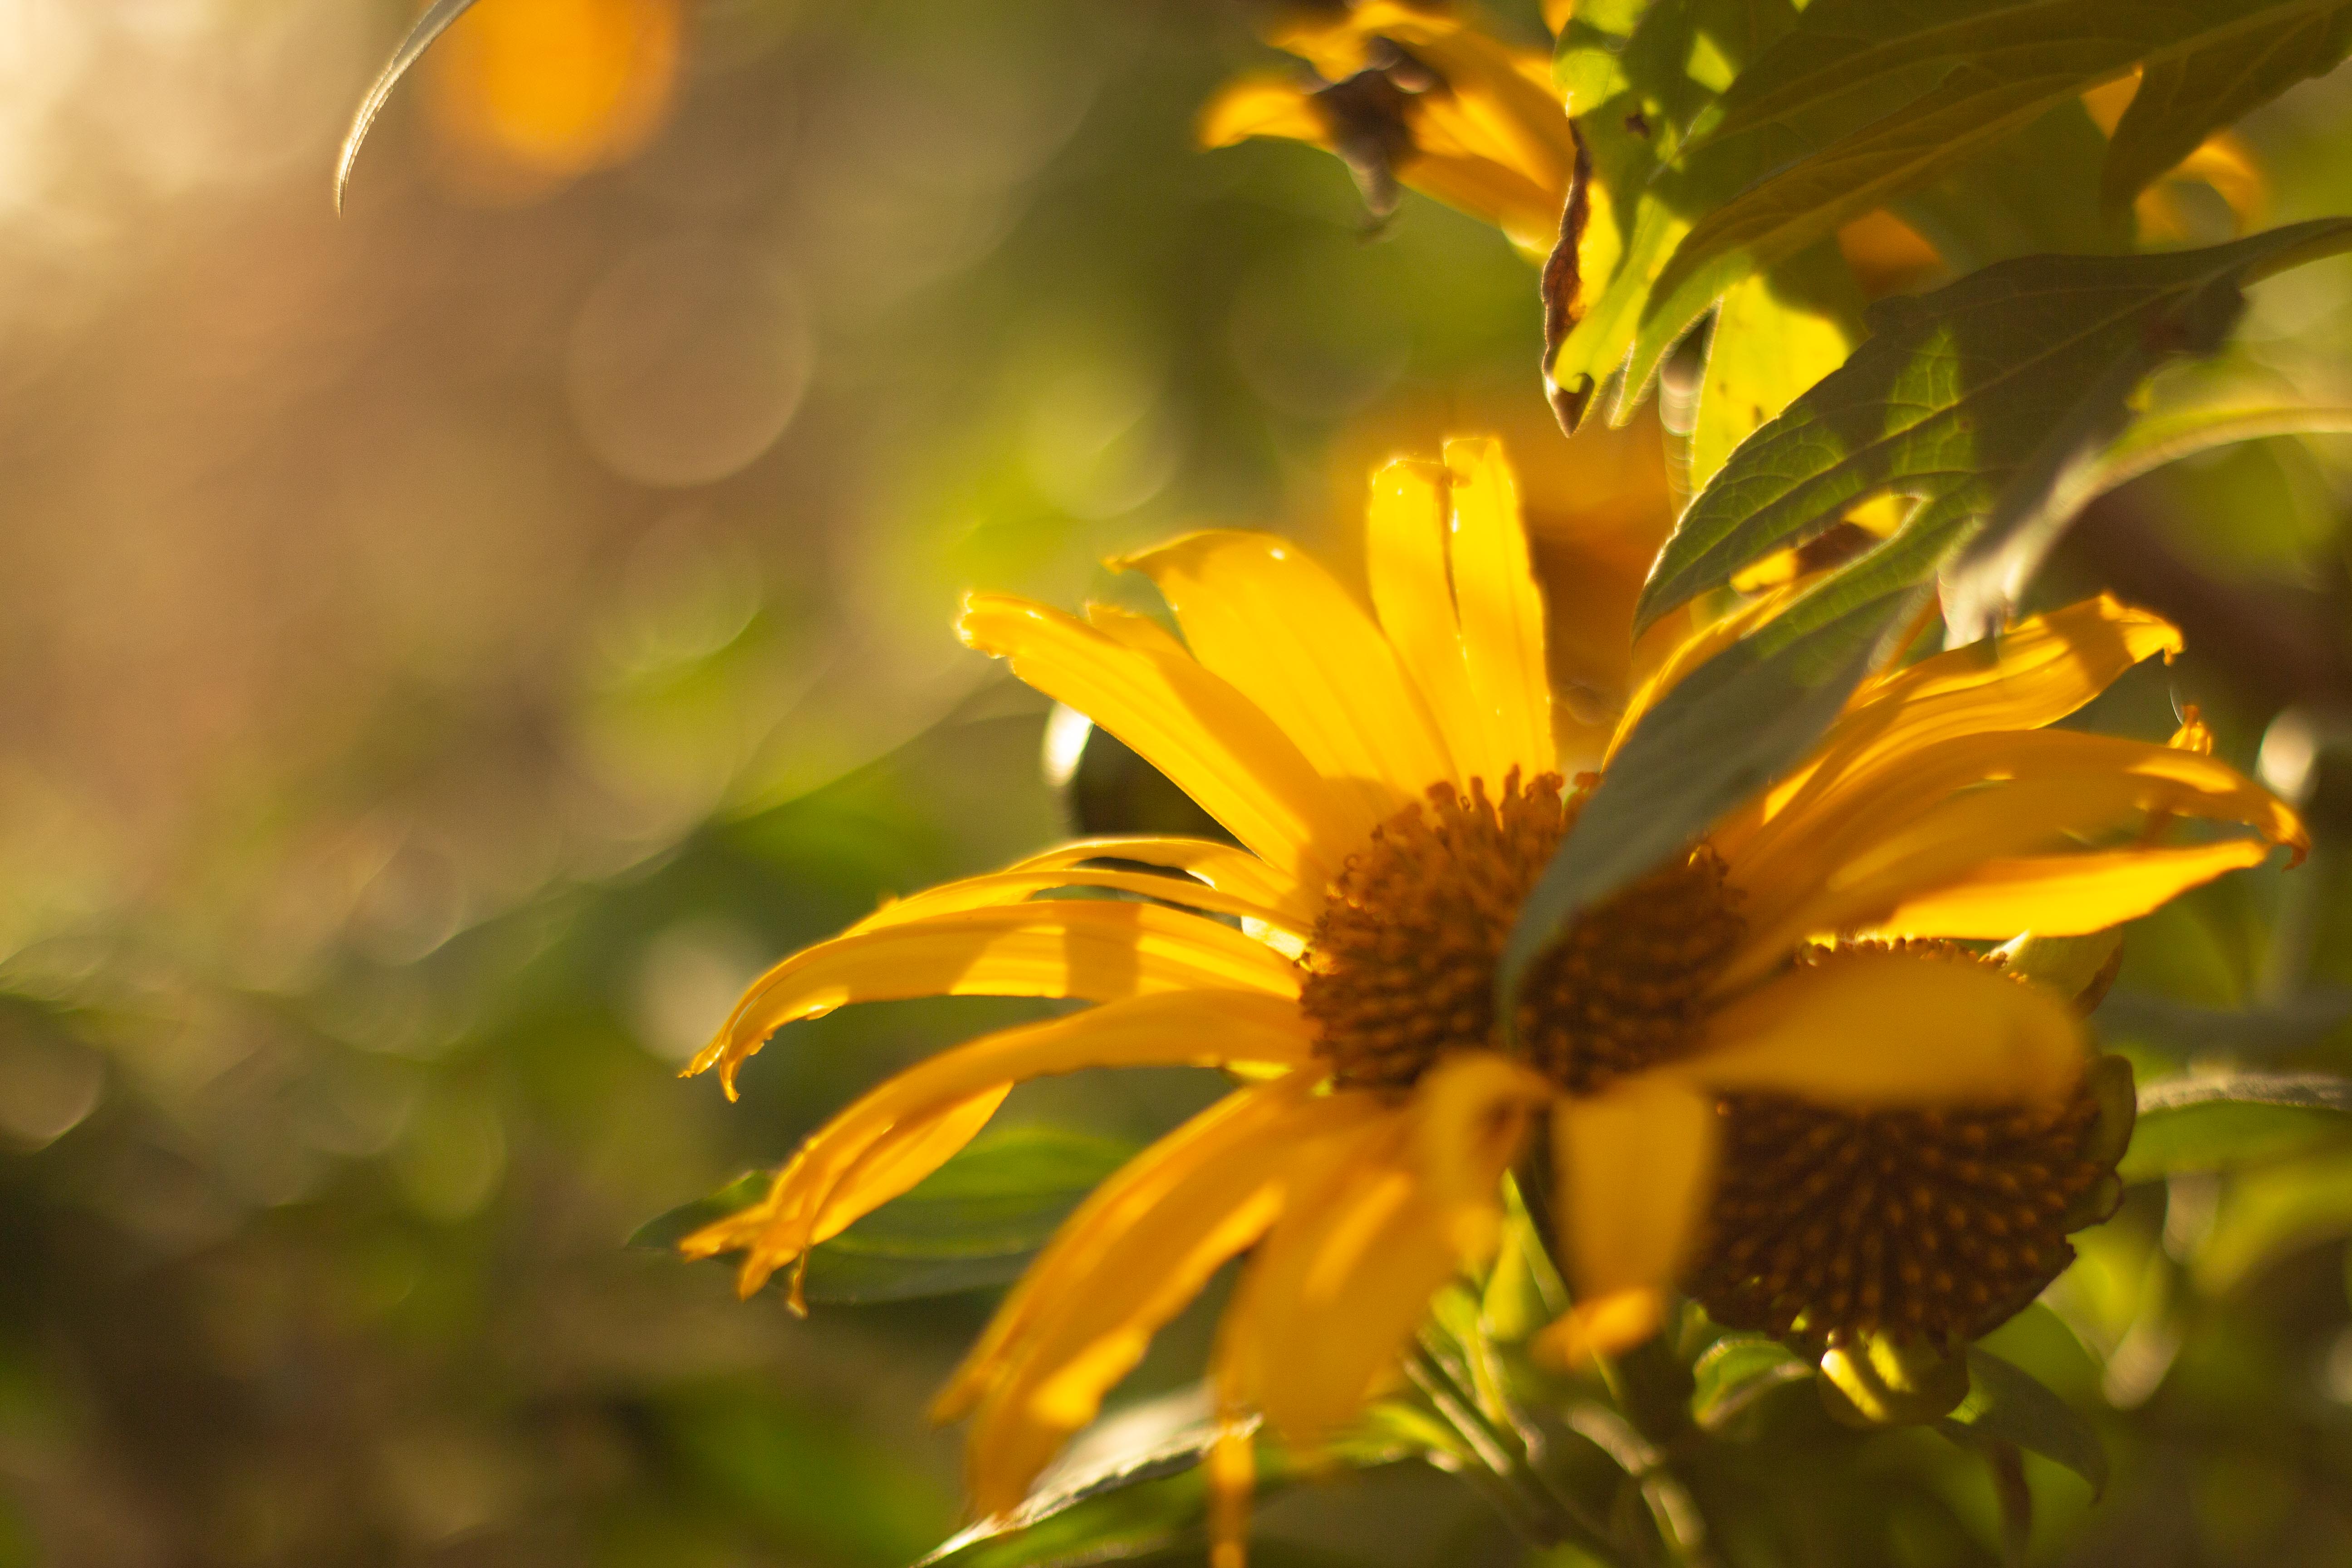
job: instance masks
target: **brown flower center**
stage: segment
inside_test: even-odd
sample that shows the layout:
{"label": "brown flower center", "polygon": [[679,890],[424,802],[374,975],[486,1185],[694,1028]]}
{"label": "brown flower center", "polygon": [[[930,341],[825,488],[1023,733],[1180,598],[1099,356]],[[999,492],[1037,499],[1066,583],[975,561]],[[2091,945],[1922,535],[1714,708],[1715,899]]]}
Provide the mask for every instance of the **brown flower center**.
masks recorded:
{"label": "brown flower center", "polygon": [[[1310,940],[1301,1001],[1340,1084],[1402,1089],[1449,1049],[1498,1045],[1493,994],[1496,966],[1517,912],[1574,818],[1583,794],[1564,799],[1559,775],[1542,774],[1523,787],[1515,769],[1494,801],[1475,779],[1467,797],[1444,784],[1384,822],[1338,877]],[[1692,1044],[1707,1010],[1706,989],[1741,931],[1719,858],[1704,844],[1683,860],[1656,871],[1580,919],[1528,977],[1517,1019],[1519,1051],[1570,1092],[1592,1093],[1615,1077],[1679,1055]]]}
{"label": "brown flower center", "polygon": [[[2075,1256],[2066,1238],[2068,1213],[2106,1172],[2084,1152],[2099,1110],[2087,1084],[2060,1105],[1853,1112],[1767,1094],[1734,1094],[1722,1103],[1726,1134],[1706,1235],[1688,1286],[1718,1323],[1828,1344],[1859,1332],[1948,1342],[1985,1333],[2031,1301]],[[1934,961],[1998,963],[1948,942],[1844,942],[1809,960],[1833,963],[1844,952],[1891,947]]]}

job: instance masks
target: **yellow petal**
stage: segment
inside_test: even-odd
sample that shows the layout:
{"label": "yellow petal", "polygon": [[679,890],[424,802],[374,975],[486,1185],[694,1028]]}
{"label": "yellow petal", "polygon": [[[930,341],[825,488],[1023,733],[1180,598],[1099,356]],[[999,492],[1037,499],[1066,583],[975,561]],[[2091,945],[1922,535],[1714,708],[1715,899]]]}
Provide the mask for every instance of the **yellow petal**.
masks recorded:
{"label": "yellow petal", "polygon": [[1329,132],[1307,94],[1289,77],[1253,76],[1233,81],[1212,99],[1197,125],[1200,145],[1209,149],[1226,147],[1253,137],[1276,137],[1328,146]]}
{"label": "yellow petal", "polygon": [[2065,1001],[1981,964],[1866,951],[1843,953],[1785,974],[1723,1007],[1709,1021],[1702,1050],[1666,1071],[1717,1091],[1765,1090],[1831,1105],[1858,1107],[1998,1103],[2056,1098],[2077,1083],[2087,1054],[2083,1023]]}
{"label": "yellow petal", "polygon": [[1700,625],[1675,643],[1652,671],[1637,685],[1620,718],[1604,756],[1604,768],[1650,710],[1693,671],[1783,610],[1797,590],[1791,585],[1772,590],[1730,614]]}
{"label": "yellow petal", "polygon": [[1448,579],[1444,472],[1437,465],[1400,458],[1374,475],[1367,521],[1367,566],[1370,591],[1381,626],[1427,703],[1448,746],[1457,778],[1481,777],[1497,785],[1508,770],[1510,759],[1489,742],[1489,727],[1475,696]]}
{"label": "yellow petal", "polygon": [[1141,651],[1178,657],[1189,657],[1190,651],[1181,640],[1151,616],[1114,605],[1091,601],[1084,606],[1087,624],[1117,642]]}
{"label": "yellow petal", "polygon": [[2102,595],[2045,616],[2028,618],[1994,638],[1937,655],[1872,682],[1859,693],[1805,765],[1765,796],[1759,814],[1763,824],[1748,846],[1748,854],[1768,855],[1780,834],[1802,830],[1808,812],[1838,813],[1841,793],[1864,780],[1874,768],[1893,763],[1933,742],[1991,731],[2040,729],[2077,710],[2135,665],[2153,656],[2174,657],[2183,646],[2179,631],[2163,619]]}
{"label": "yellow petal", "polygon": [[2258,839],[2235,839],[2181,848],[2137,848],[2095,853],[1990,860],[1973,868],[1962,880],[1900,903],[1875,930],[1875,934],[2001,940],[2023,931],[2052,937],[2085,935],[2147,914],[2181,893],[2227,872],[2260,864],[2270,856],[2271,846]]}
{"label": "yellow petal", "polygon": [[1007,868],[1013,871],[1045,870],[1091,860],[1131,860],[1188,873],[1223,892],[1280,913],[1289,924],[1311,926],[1323,907],[1320,889],[1309,891],[1296,879],[1244,850],[1210,840],[1169,836],[1117,836],[1074,840],[1026,858]]}
{"label": "yellow petal", "polygon": [[756,1226],[739,1215],[690,1238],[681,1248],[690,1257],[750,1248],[742,1271],[747,1294],[772,1271],[914,1184],[952,1155],[987,1120],[982,1113],[959,1141],[934,1120],[992,1094],[998,1100],[1013,1083],[1099,1066],[1306,1066],[1313,1058],[1312,1034],[1293,1001],[1260,993],[1185,990],[1113,1002],[1062,1018],[1000,1031],[940,1053],[885,1080],[812,1134],[772,1185]]}
{"label": "yellow petal", "polygon": [[1283,1170],[1317,1135],[1365,1116],[1364,1095],[1304,1100],[1289,1094],[1255,1115],[1235,1115],[1220,1124],[1223,1136],[1192,1141],[1189,1159],[1160,1163],[1139,1204],[1132,1188],[1071,1221],[1047,1255],[1066,1246],[1078,1261],[1054,1269],[1062,1285],[1050,1293],[1024,1289],[1017,1332],[994,1346],[982,1383],[986,1386],[966,1447],[976,1508],[989,1513],[1013,1506],[1068,1436],[1093,1417],[1102,1395],[1139,1361],[1153,1333],[1192,1298],[1216,1268],[1262,1236],[1281,1207]]}
{"label": "yellow petal", "polygon": [[1355,797],[1333,789],[1265,714],[1226,682],[1187,658],[1130,647],[1046,607],[999,595],[971,595],[959,626],[970,646],[1006,658],[1021,679],[1087,715],[1150,762],[1254,852],[1311,888],[1323,888],[1347,855],[1367,840],[1378,818]]}
{"label": "yellow petal", "polygon": [[1251,1426],[1230,1416],[1222,1422],[1206,1463],[1210,1506],[1210,1568],[1245,1568],[1249,1514],[1255,1471]]}
{"label": "yellow petal", "polygon": [[1497,1052],[1476,1050],[1454,1053],[1423,1076],[1414,1091],[1413,1151],[1429,1203],[1454,1218],[1454,1247],[1465,1261],[1479,1261],[1491,1253],[1498,1239],[1497,1188],[1500,1177],[1524,1144],[1529,1113],[1549,1102],[1556,1089],[1548,1079]]}
{"label": "yellow petal", "polygon": [[1454,1218],[1430,1198],[1412,1157],[1410,1112],[1400,1110],[1329,1145],[1323,1159],[1296,1162],[1283,1217],[1253,1260],[1242,1288],[1245,1310],[1237,1326],[1251,1336],[1244,1362],[1255,1374],[1251,1393],[1286,1440],[1307,1449],[1326,1441],[1392,1378],[1400,1352],[1427,1314],[1430,1298],[1463,1267],[1454,1241]]}
{"label": "yellow petal", "polygon": [[2211,758],[2190,752],[2105,736],[2052,730],[1964,735],[1931,743],[1882,763],[1853,785],[1807,807],[1785,832],[1735,847],[1727,854],[1731,880],[1745,891],[1748,933],[1725,978],[1731,984],[1763,973],[1802,935],[1877,924],[1899,906],[1961,881],[1984,862],[2048,850],[2063,840],[2124,831],[2158,817],[2200,818],[2247,826],[2270,842],[2303,850],[2308,841],[2299,819],[2276,797]]}
{"label": "yellow petal", "polygon": [[944,884],[886,904],[850,929],[844,936],[870,932],[970,910],[1021,904],[1042,893],[1077,889],[1108,890],[1137,895],[1200,910],[1262,921],[1303,937],[1313,924],[1311,917],[1304,921],[1292,911],[1232,894],[1193,879],[1111,868],[1076,865],[1064,852],[1055,852],[1042,866],[1027,862],[1008,870]]}
{"label": "yellow petal", "polygon": [[1310,1447],[1322,1443],[1393,1377],[1400,1354],[1427,1314],[1432,1295],[1464,1269],[1490,1257],[1499,1237],[1501,1177],[1524,1144],[1530,1113],[1553,1096],[1549,1082],[1493,1052],[1461,1052],[1429,1072],[1405,1107],[1327,1142],[1319,1154],[1303,1154],[1292,1168],[1283,1215],[1248,1271],[1221,1335],[1218,1363],[1292,1443]]}
{"label": "yellow petal", "polygon": [[1552,1131],[1563,1237],[1571,1288],[1581,1301],[1670,1286],[1695,1238],[1711,1191],[1719,1132],[1715,1096],[1676,1078],[1654,1072],[1620,1081],[1601,1095],[1562,1099],[1554,1105]]}
{"label": "yellow petal", "polygon": [[1497,439],[1449,440],[1444,448],[1454,522],[1449,559],[1471,691],[1487,727],[1490,752],[1528,777],[1556,770],[1559,753],[1554,741],[1542,598],[1533,575],[1516,482]]}
{"label": "yellow petal", "polygon": [[803,951],[778,963],[750,988],[717,1037],[689,1066],[689,1073],[719,1065],[730,1096],[735,1071],[779,1027],[852,1003],[950,994],[1069,997],[1105,1002],[1170,990],[1245,989],[1289,998],[1297,994],[1298,971],[1273,950],[1230,928],[1198,916],[1147,904],[1066,899],[982,908],[845,935]]}
{"label": "yellow petal", "polygon": [[1624,1289],[1582,1300],[1539,1333],[1534,1345],[1538,1359],[1547,1364],[1571,1371],[1580,1370],[1596,1358],[1616,1355],[1650,1339],[1663,1327],[1665,1303],[1663,1290],[1654,1287]]}
{"label": "yellow petal", "polygon": [[1354,786],[1375,816],[1386,816],[1437,782],[1454,782],[1454,770],[1444,740],[1385,637],[1328,573],[1288,542],[1263,533],[1213,530],[1190,535],[1117,563],[1147,573],[1173,609],[1196,658],[1271,716],[1319,772],[1339,787]]}

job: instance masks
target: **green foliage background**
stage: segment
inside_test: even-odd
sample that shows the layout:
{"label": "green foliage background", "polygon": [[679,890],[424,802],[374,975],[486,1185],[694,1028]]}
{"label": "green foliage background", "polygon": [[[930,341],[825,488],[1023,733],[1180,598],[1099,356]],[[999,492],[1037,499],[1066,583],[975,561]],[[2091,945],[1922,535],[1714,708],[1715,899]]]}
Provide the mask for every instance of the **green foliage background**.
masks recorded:
{"label": "green foliage background", "polygon": [[[624,1245],[642,1224],[765,1163],[883,1072],[1016,1011],[979,1002],[877,1005],[804,1025],[748,1069],[740,1105],[672,1075],[759,964],[918,886],[1004,861],[1067,831],[1076,804],[1040,772],[1045,706],[952,646],[946,622],[962,586],[1115,593],[1097,558],[1203,519],[1282,526],[1345,558],[1360,477],[1333,478],[1330,452],[1541,408],[1535,276],[1496,233],[1416,197],[1375,233],[1337,163],[1293,145],[1192,151],[1196,110],[1235,68],[1269,63],[1248,10],[1223,5],[708,0],[668,128],[639,158],[522,205],[488,205],[446,171],[421,103],[394,100],[339,225],[321,197],[344,110],[409,16],[394,5],[323,19],[274,0],[162,36],[96,8],[47,36],[62,107],[20,133],[49,161],[8,196],[11,362],[0,389],[11,489],[0,668],[0,1220],[9,1246],[0,1307],[0,1563],[904,1564],[957,1529],[954,1437],[924,1427],[921,1405],[985,1316],[987,1290],[784,1313],[773,1295],[736,1305],[727,1274]],[[2101,1502],[2061,1465],[2028,1457],[2035,1562],[2142,1564],[2352,1562],[2352,1148],[2338,1109],[2294,1101],[2275,1116],[2185,1103],[2135,1155],[2145,1179],[2053,1296],[1990,1343],[2087,1415],[2113,1470]],[[2102,1032],[2150,1078],[2215,1060],[2274,1076],[2351,1069],[2352,468],[2330,440],[2260,439],[2159,469],[2101,500],[2039,580],[2042,600],[2108,585],[2181,620],[2190,653],[2128,679],[2079,722],[2160,739],[2192,700],[2247,768],[2268,734],[2314,736],[2313,863],[2231,878],[2135,928]],[[1629,1454],[1661,1431],[1727,1562],[1927,1565],[1998,1562],[2002,1519],[1983,1463],[1934,1432],[1847,1433],[1762,1350],[1650,1364],[1549,1442],[1554,1463],[1631,1515],[1660,1506]],[[582,410],[579,322],[624,263],[684,238],[781,268],[816,348],[809,387],[775,445],[715,479],[647,483]],[[2116,248],[2116,187],[2065,77],[1948,112],[2074,153],[2001,164],[1984,142],[1946,138],[1919,221],[1965,269],[2034,251]],[[1512,1533],[1509,1499],[1396,1454],[1426,1434],[1374,1431],[1349,1469],[1273,1480],[1261,1562],[1578,1563]],[[2220,364],[2166,371],[2164,407],[2352,405],[2352,267],[2336,258],[2260,284]],[[1076,1078],[1017,1093],[994,1156],[1065,1178],[1203,1104],[1216,1082],[1178,1072]],[[1178,1469],[958,1562],[1193,1561],[1197,1479]],[[2352,97],[2326,78],[2246,121],[2280,223],[2352,212]],[[1591,317],[1594,373],[1679,331],[1674,272]],[[1206,1345],[1205,1308],[1168,1332],[1122,1398],[1181,1394]],[[1097,752],[1087,809],[1146,819],[1167,804]],[[2180,128],[2126,119],[2116,162],[2159,167]],[[2302,5],[2277,20],[2316,59],[2344,8]],[[970,1279],[995,1280],[1046,1212],[998,1215],[1004,1249]],[[1696,206],[1657,217],[1656,268],[1693,233]],[[2111,20],[2117,6],[2049,5],[2050,26]],[[2218,102],[2184,67],[2176,100]]]}

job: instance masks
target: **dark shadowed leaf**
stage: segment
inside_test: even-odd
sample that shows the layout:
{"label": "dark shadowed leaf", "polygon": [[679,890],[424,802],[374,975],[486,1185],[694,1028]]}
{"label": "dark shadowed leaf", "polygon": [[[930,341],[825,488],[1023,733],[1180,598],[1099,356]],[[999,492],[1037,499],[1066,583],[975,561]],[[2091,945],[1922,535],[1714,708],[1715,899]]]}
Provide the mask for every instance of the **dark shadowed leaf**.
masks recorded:
{"label": "dark shadowed leaf", "polygon": [[1720,1432],[1775,1388],[1810,1378],[1817,1369],[1777,1341],[1760,1336],[1733,1335],[1717,1342],[1704,1352],[1693,1367],[1695,1387],[1689,1403],[1693,1418],[1706,1431]]}
{"label": "dark shadowed leaf", "polygon": [[337,158],[332,187],[334,205],[340,213],[358,153],[378,117],[404,76],[442,34],[477,2],[473,0],[435,0],[413,26],[362,98]]}
{"label": "dark shadowed leaf", "polygon": [[1969,606],[2001,601],[2055,532],[2046,497],[2080,493],[2069,479],[2116,437],[2132,389],[2157,365],[2178,354],[2213,353],[2239,316],[2242,284],[2352,244],[2352,220],[2329,219],[2280,229],[2222,247],[2145,257],[2029,257],[1990,267],[1926,296],[1884,301],[1869,314],[1873,336],[1842,366],[1743,445],[1688,508],[1646,583],[1638,612],[1642,626],[1776,550],[1811,539],[1866,499],[1894,491],[1986,520],[1948,593]]}
{"label": "dark shadowed leaf", "polygon": [[2103,1493],[2108,1479],[2108,1461],[2097,1435],[2082,1414],[2025,1371],[1981,1349],[1971,1348],[1968,1356],[1971,1383],[1969,1392],[1951,1415],[1937,1422],[1938,1428],[1955,1440],[1975,1447],[1990,1438],[2043,1457],[2074,1472],[2091,1487],[2095,1497]]}
{"label": "dark shadowed leaf", "polygon": [[2207,1008],[2146,993],[2119,990],[2110,994],[2099,1007],[2095,1020],[2102,1034],[2179,1054],[2226,1051],[2238,1055],[2273,1055],[2313,1045],[2352,1019],[2352,991],[2321,988],[2272,1006],[2235,1009]]}
{"label": "dark shadowed leaf", "polygon": [[2140,1089],[2135,1134],[2117,1173],[2126,1181],[2147,1180],[2182,1172],[2219,1170],[2282,1158],[2352,1137],[2352,1079],[2321,1074],[2236,1073],[2162,1080]]}
{"label": "dark shadowed leaf", "polygon": [[1809,752],[1870,668],[1890,654],[1889,639],[1925,601],[1926,590],[1914,580],[1883,594],[1852,595],[1836,578],[1694,671],[1644,716],[1613,759],[1517,916],[1497,973],[1498,1000],[1506,1018],[1528,967],[1574,920],[1688,845],[1722,814],[1774,781]]}
{"label": "dark shadowed leaf", "polygon": [[[913,1189],[812,1250],[803,1289],[810,1303],[852,1304],[927,1297],[1004,1284],[1016,1278],[1071,1210],[1133,1152],[1128,1145],[1050,1127],[1024,1127],[989,1135],[972,1144]],[[762,1197],[771,1177],[755,1172],[707,1198],[656,1217],[630,1237],[631,1246],[667,1249],[694,1231]]]}
{"label": "dark shadowed leaf", "polygon": [[2307,78],[2327,73],[2352,50],[2352,5],[2340,3],[2315,9],[2299,6],[2267,22],[2148,66],[2111,142],[2102,177],[2102,203],[2111,213],[2125,210],[2139,191],[2188,157],[2210,134]]}

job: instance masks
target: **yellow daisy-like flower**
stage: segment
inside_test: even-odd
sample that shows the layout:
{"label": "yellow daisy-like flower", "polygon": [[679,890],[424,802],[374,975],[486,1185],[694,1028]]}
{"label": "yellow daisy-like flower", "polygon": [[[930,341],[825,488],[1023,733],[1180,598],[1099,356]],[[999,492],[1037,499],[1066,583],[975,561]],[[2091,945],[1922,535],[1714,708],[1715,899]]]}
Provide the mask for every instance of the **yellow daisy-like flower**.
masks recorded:
{"label": "yellow daisy-like flower", "polygon": [[[1073,1215],[1010,1296],[936,1406],[942,1419],[971,1414],[970,1485],[983,1514],[1006,1510],[1168,1321],[1226,1261],[1255,1249],[1221,1329],[1213,1374],[1233,1433],[1211,1464],[1230,1542],[1248,1474],[1242,1415],[1259,1411],[1291,1443],[1322,1442],[1388,1383],[1433,1292],[1497,1245],[1501,1178],[1547,1120],[1564,1259],[1580,1304],[1558,1338],[1602,1349],[1646,1336],[1704,1219],[1725,1097],[1764,1093],[1833,1109],[2056,1105],[2075,1089],[2086,1049],[2067,1001],[1986,968],[1820,936],[1979,937],[2098,931],[2303,834],[2271,795],[2197,752],[2045,728],[2179,637],[2157,618],[2095,599],[1871,681],[1803,766],[1671,864],[1580,920],[1530,974],[1507,1049],[1493,1007],[1495,963],[1518,907],[1580,806],[1557,773],[1543,606],[1500,445],[1472,439],[1375,476],[1367,539],[1370,608],[1285,540],[1240,531],[1196,533],[1126,562],[1157,584],[1181,629],[1099,605],[1084,620],[1013,597],[974,595],[961,634],[1031,685],[1088,715],[1179,784],[1239,841],[1130,837],[1081,841],[889,904],[841,936],[788,957],[754,984],[695,1068],[734,1072],[780,1026],[851,1003],[950,994],[1084,998],[1092,1008],[967,1042],[883,1082],[811,1137],[759,1204],[688,1238],[693,1256],[740,1250],[745,1292],[939,1167],[978,1131],[1016,1080],[1108,1065],[1224,1067],[1244,1085],[1133,1160]],[[1665,689],[1768,609],[1769,600],[1686,641],[1637,692],[1619,738]],[[2196,818],[2252,830],[2200,844],[2156,843],[2149,825]]]}
{"label": "yellow daisy-like flower", "polygon": [[1519,247],[1538,260],[1552,248],[1579,155],[1575,134],[1551,80],[1549,56],[1510,47],[1459,17],[1385,0],[1369,0],[1339,15],[1296,20],[1274,34],[1270,41],[1308,62],[1320,82],[1275,75],[1248,76],[1228,86],[1205,110],[1200,130],[1203,145],[1221,148],[1255,136],[1295,139],[1328,148],[1349,163],[1375,213],[1392,209],[1397,181],[1496,226]]}

